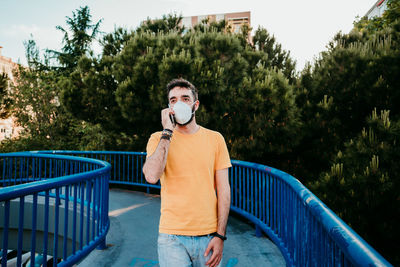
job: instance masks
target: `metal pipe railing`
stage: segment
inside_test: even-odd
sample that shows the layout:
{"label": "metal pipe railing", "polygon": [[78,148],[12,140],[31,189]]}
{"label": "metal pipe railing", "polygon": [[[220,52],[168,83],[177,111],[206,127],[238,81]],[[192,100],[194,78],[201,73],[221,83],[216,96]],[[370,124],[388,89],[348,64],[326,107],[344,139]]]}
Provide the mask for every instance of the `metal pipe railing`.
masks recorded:
{"label": "metal pipe railing", "polygon": [[142,171],[142,167],[145,161],[146,157],[146,152],[134,152],[112,151],[70,151],[64,150],[62,151],[31,151],[34,153],[58,154],[91,158],[108,162],[111,166],[110,183],[117,184],[123,184],[130,185],[141,186],[145,185],[147,189],[154,188],[160,188],[159,184],[154,185],[146,183],[144,175]]}
{"label": "metal pipe railing", "polygon": [[30,265],[34,266],[37,255],[44,259],[43,266],[47,266],[47,259],[50,255],[53,259],[53,266],[70,266],[76,263],[97,247],[105,247],[105,238],[109,228],[108,207],[108,186],[111,166],[107,162],[91,159],[59,155],[52,155],[33,153],[10,153],[8,154],[0,154],[0,185],[0,223],[1,265],[7,267],[7,252],[12,249],[17,251],[17,266],[24,264],[23,255],[30,251]]}
{"label": "metal pipe railing", "polygon": [[239,213],[253,222],[270,237],[280,249],[289,266],[392,266],[388,262],[335,214],[299,181],[290,175],[279,170],[264,165],[241,161],[232,160],[233,168],[230,169],[230,181],[232,193],[232,204],[231,209]]}
{"label": "metal pipe railing", "polygon": [[[299,181],[290,175],[279,170],[264,165],[236,160],[232,160],[232,167],[229,172],[229,176],[231,188],[231,210],[252,221],[256,226],[256,232],[259,236],[262,230],[270,237],[279,248],[289,266],[392,266],[388,262],[335,214]],[[90,151],[40,151],[40,153],[65,154],[93,158],[108,161],[112,166],[110,183],[135,185],[147,188],[160,188],[160,185],[147,184],[141,170],[147,153],[142,152]]]}

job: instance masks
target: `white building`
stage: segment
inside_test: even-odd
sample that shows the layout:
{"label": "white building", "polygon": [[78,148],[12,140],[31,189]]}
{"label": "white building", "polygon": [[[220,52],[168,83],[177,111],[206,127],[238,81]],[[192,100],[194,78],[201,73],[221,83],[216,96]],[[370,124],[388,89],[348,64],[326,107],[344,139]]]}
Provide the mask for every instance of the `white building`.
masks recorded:
{"label": "white building", "polygon": [[368,17],[368,19],[372,19],[374,17],[381,17],[384,12],[387,8],[387,4],[388,0],[378,0],[374,5],[367,13],[368,14],[364,15]]}

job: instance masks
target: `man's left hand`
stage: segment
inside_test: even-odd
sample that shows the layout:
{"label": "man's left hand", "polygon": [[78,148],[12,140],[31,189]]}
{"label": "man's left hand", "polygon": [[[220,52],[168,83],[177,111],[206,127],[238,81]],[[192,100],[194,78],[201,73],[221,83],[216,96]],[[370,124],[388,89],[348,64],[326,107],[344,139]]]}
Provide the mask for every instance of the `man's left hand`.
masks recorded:
{"label": "man's left hand", "polygon": [[222,258],[224,243],[220,238],[216,237],[214,237],[209,243],[204,255],[206,257],[208,256],[212,249],[212,253],[211,257],[206,263],[207,266],[214,267],[218,266]]}

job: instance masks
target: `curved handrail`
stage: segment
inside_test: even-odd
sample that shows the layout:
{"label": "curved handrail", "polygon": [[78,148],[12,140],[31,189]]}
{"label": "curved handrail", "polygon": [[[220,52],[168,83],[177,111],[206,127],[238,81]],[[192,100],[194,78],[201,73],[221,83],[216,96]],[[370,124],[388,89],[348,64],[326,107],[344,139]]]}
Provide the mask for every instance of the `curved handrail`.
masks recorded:
{"label": "curved handrail", "polygon": [[44,151],[30,151],[35,154],[42,153],[49,154],[68,155],[92,158],[108,162],[111,164],[111,170],[110,183],[115,184],[141,186],[145,185],[149,192],[150,188],[160,189],[160,184],[152,184],[146,183],[146,181],[142,171],[142,167],[145,161],[146,156],[146,152],[136,152],[114,151],[85,151],[63,150],[48,150]]}
{"label": "curved handrail", "polygon": [[[63,155],[52,155],[35,153],[20,152],[14,153],[0,154],[0,184],[4,187],[0,189],[0,202],[2,206],[0,213],[0,223],[1,227],[0,236],[2,252],[2,263],[7,264],[7,249],[17,250],[17,267],[22,263],[21,255],[26,251],[31,251],[31,265],[35,264],[35,255],[40,252],[45,260],[49,254],[59,261],[58,266],[70,266],[81,260],[96,247],[105,247],[105,238],[110,225],[108,214],[108,183],[111,166],[108,162],[93,159]],[[24,241],[30,237],[31,245],[28,250]],[[27,226],[32,231],[26,232]],[[27,210],[31,211],[26,214]]]}
{"label": "curved handrail", "polygon": [[[65,160],[95,164],[103,168],[70,175],[51,178],[51,180],[47,179],[41,179],[31,183],[29,185],[23,184],[16,185],[0,188],[0,201],[3,201],[19,197],[22,195],[27,195],[33,193],[38,193],[47,190],[52,189],[56,186],[60,187],[74,183],[82,180],[89,176],[101,175],[105,175],[111,168],[110,164],[106,162],[94,159],[86,158],[79,158],[71,156],[64,155],[62,156],[58,155],[54,155],[50,156],[45,154],[34,154],[27,152],[20,152],[16,153],[0,153],[0,160],[5,157],[12,158],[16,158],[20,157],[29,158],[56,159]],[[1,182],[4,179],[0,179]]]}
{"label": "curved handrail", "polygon": [[[296,178],[282,171],[265,165],[237,160],[232,160],[232,167],[229,172],[232,199],[231,210],[240,214],[255,223],[257,234],[261,229],[270,237],[279,248],[289,266],[323,266],[328,265],[383,266],[393,266],[376,251],[346,224]],[[110,162],[112,166],[110,183],[127,184],[142,186],[148,188],[160,188],[160,186],[148,184],[145,180],[141,170],[147,153],[141,152],[94,151],[40,151],[36,153],[67,154],[96,158]]]}
{"label": "curved handrail", "polygon": [[[243,206],[232,203],[233,208],[264,230],[275,242],[282,252],[288,264],[292,266],[323,266],[331,264],[335,266],[350,263],[356,266],[393,266],[385,259],[333,212],[298,180],[292,176],[280,170],[264,165],[236,160],[232,160],[231,183],[240,172],[252,170],[253,174],[245,176],[250,180],[250,184],[257,184],[257,179],[263,178],[265,183],[259,182],[260,191],[268,193],[265,198],[276,202],[270,205],[270,216],[276,216],[279,220],[265,216],[256,212],[251,212]],[[316,238],[322,241],[322,248],[316,244]],[[232,175],[236,170],[237,174]],[[292,206],[292,210],[287,208]]]}

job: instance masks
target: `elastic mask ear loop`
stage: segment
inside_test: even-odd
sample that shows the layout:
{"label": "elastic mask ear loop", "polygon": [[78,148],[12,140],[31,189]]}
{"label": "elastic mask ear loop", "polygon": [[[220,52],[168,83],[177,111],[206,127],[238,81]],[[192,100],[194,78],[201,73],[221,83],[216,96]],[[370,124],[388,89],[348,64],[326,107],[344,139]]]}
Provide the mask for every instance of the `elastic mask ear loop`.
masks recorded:
{"label": "elastic mask ear loop", "polygon": [[193,102],[195,103],[192,104],[192,115],[194,115],[195,111],[196,113],[195,107],[197,100]]}

